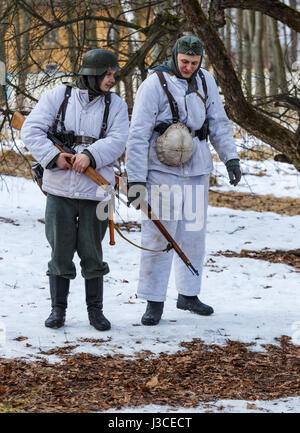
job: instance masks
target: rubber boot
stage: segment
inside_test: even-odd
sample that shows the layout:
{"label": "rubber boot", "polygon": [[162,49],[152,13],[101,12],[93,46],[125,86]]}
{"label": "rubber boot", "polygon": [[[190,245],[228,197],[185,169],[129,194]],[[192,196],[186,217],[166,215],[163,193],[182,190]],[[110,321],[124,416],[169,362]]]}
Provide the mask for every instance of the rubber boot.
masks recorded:
{"label": "rubber boot", "polygon": [[59,328],[63,326],[65,322],[65,314],[67,306],[67,299],[69,291],[70,280],[59,276],[49,276],[49,280],[52,310],[50,316],[46,319],[45,324],[46,327],[55,328]]}
{"label": "rubber boot", "polygon": [[111,326],[110,322],[106,319],[102,312],[103,308],[103,276],[91,279],[85,280],[86,300],[87,307],[89,320],[91,325],[97,330],[101,331],[110,330]]}
{"label": "rubber boot", "polygon": [[177,304],[177,308],[180,309],[184,310],[188,310],[197,314],[202,315],[211,315],[214,311],[212,307],[205,304],[200,301],[197,296],[189,296],[178,294]]}
{"label": "rubber boot", "polygon": [[153,326],[158,324],[161,318],[163,311],[164,306],[164,302],[161,302],[147,301],[147,306],[146,311],[142,317],[141,322],[144,325],[149,326]]}

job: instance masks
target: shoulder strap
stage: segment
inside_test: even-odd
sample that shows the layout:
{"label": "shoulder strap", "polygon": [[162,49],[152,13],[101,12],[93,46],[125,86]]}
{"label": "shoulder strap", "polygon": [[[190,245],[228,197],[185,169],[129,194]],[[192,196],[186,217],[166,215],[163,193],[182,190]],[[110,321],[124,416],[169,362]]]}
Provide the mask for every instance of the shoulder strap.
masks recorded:
{"label": "shoulder strap", "polygon": [[169,92],[166,80],[162,71],[155,71],[158,76],[163,89],[165,92],[167,96],[170,106],[172,114],[173,119],[173,123],[178,123],[179,119],[179,116],[178,105],[176,101],[173,97],[171,93]]}
{"label": "shoulder strap", "polygon": [[107,122],[109,114],[109,110],[111,101],[111,93],[109,93],[105,95],[105,108],[103,117],[101,130],[100,132],[99,139],[104,138],[105,133],[107,128]]}
{"label": "shoulder strap", "polygon": [[207,86],[206,82],[205,77],[201,69],[199,69],[199,75],[202,81],[202,84],[205,96],[205,101],[207,101],[208,97],[208,93]]}
{"label": "shoulder strap", "polygon": [[[56,133],[57,131],[58,122],[60,121],[61,122],[62,130],[65,131],[65,127],[64,123],[67,106],[70,95],[71,97],[72,86],[66,85],[66,88],[64,98],[61,104],[56,117],[53,128],[53,132]],[[60,114],[61,116],[61,121],[60,118]]]}

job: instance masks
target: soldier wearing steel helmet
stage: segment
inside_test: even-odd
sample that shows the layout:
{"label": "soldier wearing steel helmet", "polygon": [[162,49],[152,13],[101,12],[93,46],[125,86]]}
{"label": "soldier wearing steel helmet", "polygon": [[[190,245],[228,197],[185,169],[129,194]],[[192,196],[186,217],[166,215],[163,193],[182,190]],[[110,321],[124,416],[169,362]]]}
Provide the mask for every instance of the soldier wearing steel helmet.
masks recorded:
{"label": "soldier wearing steel helmet", "polygon": [[[127,105],[120,97],[109,91],[115,82],[115,73],[119,68],[117,58],[113,52],[103,49],[89,50],[84,56],[75,87],[61,85],[44,93],[42,97],[25,121],[21,133],[22,139],[35,158],[44,167],[43,182],[43,189],[47,194],[45,221],[46,236],[52,250],[47,272],[49,279],[52,310],[44,325],[51,328],[59,328],[64,325],[70,282],[76,275],[76,269],[73,260],[76,251],[80,258],[81,273],[85,281],[85,294],[90,324],[100,331],[109,330],[111,325],[103,313],[103,276],[109,272],[108,264],[103,260],[102,243],[107,227],[107,220],[98,220],[96,213],[97,204],[104,198],[103,191],[84,174],[89,164],[114,185],[113,163],[123,154],[128,134],[129,125]],[[50,129],[55,133],[72,139],[72,145],[76,151],[75,155],[68,153],[60,153],[47,137],[47,133]]]}
{"label": "soldier wearing steel helmet", "polygon": [[[193,276],[176,254],[173,261],[173,252],[160,252],[165,246],[165,242],[152,222],[144,219],[142,223],[142,246],[154,251],[142,251],[141,256],[139,281],[137,293],[140,298],[147,300],[147,307],[142,319],[143,325],[157,325],[162,317],[172,263],[174,261],[175,282],[178,293],[177,308],[201,315],[211,315],[214,309],[200,301],[201,278],[205,248],[205,241],[208,197],[209,175],[213,168],[212,156],[209,147],[208,138],[227,168],[230,182],[236,186],[241,177],[238,157],[229,121],[224,110],[214,78],[209,72],[201,68],[203,50],[201,41],[194,35],[179,37],[173,48],[171,59],[149,71],[149,75],[139,88],[135,99],[126,154],[126,166],[128,177],[129,201],[138,208],[140,199],[147,194],[151,206],[157,203],[156,213],[165,227],[199,271],[200,278]],[[169,192],[167,205],[165,196],[158,194],[159,189]]]}

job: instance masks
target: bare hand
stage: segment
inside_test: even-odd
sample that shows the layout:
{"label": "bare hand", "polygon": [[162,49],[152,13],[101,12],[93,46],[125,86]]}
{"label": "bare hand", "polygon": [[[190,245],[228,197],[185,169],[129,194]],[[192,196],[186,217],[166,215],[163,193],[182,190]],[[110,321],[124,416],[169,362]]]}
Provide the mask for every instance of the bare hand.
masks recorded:
{"label": "bare hand", "polygon": [[67,161],[67,158],[71,158],[70,159],[74,156],[72,154],[66,153],[60,153],[60,154],[57,160],[56,159],[56,164],[59,168],[63,170],[72,169],[72,167],[71,163]]}
{"label": "bare hand", "polygon": [[77,155],[72,155],[72,167],[76,172],[80,173],[84,173],[87,168],[90,164],[90,158],[85,154],[75,154]]}

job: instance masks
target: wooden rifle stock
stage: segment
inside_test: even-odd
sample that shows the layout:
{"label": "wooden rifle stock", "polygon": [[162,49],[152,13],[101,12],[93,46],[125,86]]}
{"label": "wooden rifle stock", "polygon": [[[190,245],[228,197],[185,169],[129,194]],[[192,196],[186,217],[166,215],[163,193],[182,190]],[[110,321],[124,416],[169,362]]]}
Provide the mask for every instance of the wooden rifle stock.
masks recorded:
{"label": "wooden rifle stock", "polygon": [[[95,170],[90,166],[88,166],[84,174],[86,175],[93,181],[105,189],[112,186],[112,185]],[[18,112],[14,112],[14,114],[11,121],[11,126],[20,131],[25,120],[25,118],[22,114]],[[54,142],[53,143],[62,153],[66,153],[62,147],[58,144]]]}
{"label": "wooden rifle stock", "polygon": [[[84,174],[88,176],[91,180],[100,186],[105,189],[109,189],[110,194],[113,189],[110,183],[104,178],[95,170],[90,166],[88,166]],[[17,130],[21,130],[23,124],[26,118],[19,112],[15,112],[12,118],[11,122],[11,126]],[[110,245],[115,245],[114,233],[113,212],[112,206],[109,205],[109,213],[110,211],[109,223]],[[62,147],[58,144],[53,141],[53,143],[62,153],[66,153]],[[70,160],[69,161],[71,164]]]}

